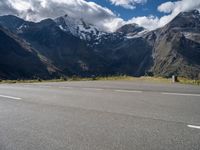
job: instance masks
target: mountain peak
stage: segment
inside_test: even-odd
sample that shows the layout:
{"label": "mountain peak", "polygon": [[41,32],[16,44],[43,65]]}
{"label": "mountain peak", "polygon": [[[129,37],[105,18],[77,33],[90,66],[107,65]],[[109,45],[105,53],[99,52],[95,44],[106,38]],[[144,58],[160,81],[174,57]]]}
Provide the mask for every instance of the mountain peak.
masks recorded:
{"label": "mountain peak", "polygon": [[99,30],[97,27],[87,22],[82,18],[76,18],[70,17],[70,16],[66,14],[66,15],[59,17],[54,20],[60,28],[62,30],[66,32],[70,33],[75,36],[80,38],[81,39],[85,40],[89,40],[94,36],[98,35],[100,31]]}
{"label": "mountain peak", "polygon": [[17,16],[10,15],[6,15],[4,16],[0,16],[0,24],[5,27],[13,31],[17,30],[15,29],[18,28],[25,22],[23,19],[17,17]]}
{"label": "mountain peak", "polygon": [[200,19],[200,14],[199,10],[190,10],[192,11],[187,11],[179,13],[176,18],[180,18],[193,19]]}
{"label": "mountain peak", "polygon": [[178,15],[187,16],[196,15],[200,15],[200,14],[199,10],[193,10],[189,11],[182,12]]}
{"label": "mountain peak", "polygon": [[146,30],[146,29],[138,25],[138,24],[133,23],[131,24],[126,24],[115,31],[118,33],[121,33],[122,34],[128,38],[136,38],[140,37],[149,31]]}
{"label": "mountain peak", "polygon": [[61,22],[66,24],[79,25],[83,25],[88,27],[89,26],[95,26],[92,24],[87,22],[82,18],[78,18],[72,17],[67,14],[66,14],[63,16],[59,17],[54,20],[57,22]]}
{"label": "mountain peak", "polygon": [[198,10],[191,10],[193,11],[182,12],[177,15],[172,21],[165,26],[166,27],[171,29],[172,28],[180,29],[185,30],[193,30],[198,31],[200,28],[200,14]]}
{"label": "mountain peak", "polygon": [[144,30],[145,30],[145,29],[137,24],[133,23],[134,24],[127,24],[123,26],[116,30],[118,31],[115,31],[121,33],[125,34],[129,34],[138,33]]}

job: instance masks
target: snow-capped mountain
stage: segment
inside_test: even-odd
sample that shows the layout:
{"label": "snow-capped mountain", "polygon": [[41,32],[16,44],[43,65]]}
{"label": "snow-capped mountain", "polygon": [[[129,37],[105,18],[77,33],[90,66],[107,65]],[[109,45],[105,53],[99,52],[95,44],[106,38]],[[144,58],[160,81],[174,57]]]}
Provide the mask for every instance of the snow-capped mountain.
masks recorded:
{"label": "snow-capped mountain", "polygon": [[146,33],[148,32],[148,30],[136,24],[127,24],[123,26],[118,29],[113,33],[111,33],[104,31],[101,30],[97,27],[96,26],[86,22],[83,19],[79,18],[73,18],[67,15],[60,17],[55,19],[54,21],[55,21],[59,28],[65,32],[71,33],[73,35],[80,38],[80,39],[88,41],[92,41],[95,44],[101,43],[102,41],[106,39],[121,38],[121,37],[128,38],[135,38],[140,37]]}
{"label": "snow-capped mountain", "polygon": [[140,26],[136,24],[128,24],[123,26],[118,29],[113,33],[111,33],[104,31],[100,29],[94,25],[88,23],[81,18],[74,18],[67,15],[59,17],[53,20],[51,19],[46,19],[41,21],[37,23],[26,21],[22,19],[15,16],[7,15],[8,16],[4,16],[0,17],[0,24],[1,24],[10,30],[19,34],[24,34],[22,33],[29,31],[27,30],[32,30],[37,27],[39,28],[45,25],[52,24],[54,23],[54,26],[56,26],[65,32],[79,38],[79,39],[92,42],[95,44],[100,43],[104,40],[109,39],[111,40],[117,38],[130,38],[141,37],[143,34],[148,32],[147,30]]}
{"label": "snow-capped mountain", "polygon": [[[29,22],[14,16],[0,16],[0,26],[6,30],[11,31],[18,39],[22,39],[29,46],[33,48],[39,60],[41,60],[48,69],[47,70],[52,70],[50,76],[61,75],[67,76],[76,75],[80,76],[101,75],[108,75],[125,74],[135,76],[141,76],[146,74],[151,75],[156,75],[169,77],[173,74],[194,79],[200,78],[200,17],[200,13],[197,11],[179,13],[172,21],[163,27],[154,31],[149,31],[135,24],[128,24],[123,26],[114,32],[110,33],[101,30],[97,27],[81,19],[73,18],[66,15],[55,19],[46,19],[39,22]],[[13,52],[8,49],[2,49],[5,47],[3,41],[1,44],[0,53],[5,51],[8,53]],[[2,54],[2,61],[3,59],[3,52]]]}
{"label": "snow-capped mountain", "polygon": [[135,38],[140,37],[148,31],[142,27],[136,24],[131,24],[122,26],[122,27],[115,31],[116,32],[111,33],[104,31],[101,30],[97,27],[96,26],[89,23],[80,18],[73,18],[67,15],[60,17],[55,19],[56,25],[63,31],[81,39],[82,40],[87,41],[90,47],[95,47],[107,43],[112,43],[110,44],[116,43],[116,44],[123,40],[131,38]]}
{"label": "snow-capped mountain", "polygon": [[129,39],[141,37],[145,34],[149,32],[148,30],[134,23],[130,24],[127,24],[123,26],[116,30],[117,33],[121,33],[124,37]]}
{"label": "snow-capped mountain", "polygon": [[95,26],[86,22],[82,19],[81,18],[79,19],[70,17],[67,15],[65,15],[65,16],[57,18],[54,20],[61,30],[68,32],[75,36],[81,38],[79,39],[88,40],[90,41],[93,38],[95,38],[103,34],[103,31],[101,31]]}

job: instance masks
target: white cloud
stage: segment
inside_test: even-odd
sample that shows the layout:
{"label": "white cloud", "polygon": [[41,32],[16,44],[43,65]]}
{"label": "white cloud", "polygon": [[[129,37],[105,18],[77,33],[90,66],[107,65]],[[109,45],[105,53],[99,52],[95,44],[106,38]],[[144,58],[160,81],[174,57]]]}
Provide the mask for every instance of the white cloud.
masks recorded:
{"label": "white cloud", "polygon": [[10,1],[10,5],[15,9],[19,11],[22,11],[27,10],[31,8],[31,4],[30,3],[26,1],[21,1],[19,4],[18,0],[8,0],[9,3]]}
{"label": "white cloud", "polygon": [[142,4],[147,2],[147,0],[109,0],[111,3],[117,6],[121,6],[127,9],[134,9],[136,4]]}
{"label": "white cloud", "polygon": [[149,16],[135,17],[128,21],[128,23],[136,23],[148,29],[152,30],[163,26],[170,22],[171,20],[177,16],[180,12],[189,11],[196,9],[200,10],[200,0],[179,0],[181,1],[173,2],[169,2],[171,1],[162,4],[159,6],[158,7],[158,11],[166,13],[170,13],[166,15],[165,15],[160,18],[159,18],[155,16]]}
{"label": "white cloud", "polygon": [[105,24],[103,25],[105,29],[109,29],[109,31],[113,32],[117,30],[115,29],[117,29],[125,24],[125,21],[123,19],[119,18],[114,18],[116,19],[109,19],[103,23]]}
{"label": "white cloud", "polygon": [[47,18],[54,18],[67,14],[72,17],[78,18],[82,18],[86,21],[95,25],[96,25],[100,28],[105,29],[103,30],[113,31],[124,23],[123,19],[120,18],[107,8],[101,6],[93,2],[88,2],[84,0],[1,0],[0,3],[0,15],[11,14],[16,15],[23,18],[27,20],[36,21],[38,21]]}
{"label": "white cloud", "polygon": [[159,20],[159,18],[154,16],[144,16],[140,17],[135,17],[130,20],[127,22],[128,24],[135,23],[148,29],[151,30],[155,29],[155,27],[157,27]]}
{"label": "white cloud", "polygon": [[166,13],[170,13],[174,10],[175,6],[175,3],[170,1],[165,3],[164,3],[159,6],[158,7],[158,11]]}

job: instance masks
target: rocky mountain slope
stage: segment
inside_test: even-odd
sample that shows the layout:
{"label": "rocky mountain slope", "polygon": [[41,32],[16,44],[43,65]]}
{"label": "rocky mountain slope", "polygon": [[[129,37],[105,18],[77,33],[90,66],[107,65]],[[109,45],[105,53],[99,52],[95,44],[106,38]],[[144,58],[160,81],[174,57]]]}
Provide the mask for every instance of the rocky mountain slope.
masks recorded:
{"label": "rocky mountain slope", "polygon": [[0,28],[0,78],[3,79],[20,79],[41,78],[50,78],[51,76],[51,71],[56,72],[52,66],[52,68],[43,60],[39,57],[37,52],[28,44],[24,41],[15,35],[6,30],[1,27]]}
{"label": "rocky mountain slope", "polygon": [[168,24],[162,28],[155,31],[149,33],[150,36],[154,38],[152,55],[153,57],[153,65],[151,71],[156,75],[169,77],[174,74],[176,75],[183,76],[189,78],[199,78],[200,76],[200,19],[200,15],[198,11],[187,12],[181,13]]}
{"label": "rocky mountain slope", "polygon": [[[86,22],[82,19],[71,18],[67,15],[54,19],[46,19],[37,23],[25,21],[15,16],[0,16],[0,25],[10,32],[29,46],[35,54],[34,55],[41,62],[42,66],[38,65],[31,65],[27,63],[27,66],[33,69],[28,77],[32,78],[35,74],[48,77],[65,76],[69,76],[76,75],[80,76],[103,75],[110,75],[125,74],[134,76],[151,75],[155,75],[169,77],[174,74],[189,78],[200,78],[200,15],[198,11],[187,12],[181,13],[168,24],[162,28],[153,31],[149,31],[135,24],[129,24],[119,28],[116,32],[112,33],[105,32],[100,30],[96,27]],[[0,42],[0,50],[4,48],[3,42]],[[12,53],[12,51],[8,49],[7,53]],[[13,67],[13,75],[17,73],[14,72],[15,67]],[[6,71],[0,70],[2,74]],[[38,69],[39,70],[34,70],[34,66]],[[16,66],[20,67],[21,63]],[[26,59],[26,55],[25,57],[20,59]],[[8,78],[13,77],[8,75]]]}

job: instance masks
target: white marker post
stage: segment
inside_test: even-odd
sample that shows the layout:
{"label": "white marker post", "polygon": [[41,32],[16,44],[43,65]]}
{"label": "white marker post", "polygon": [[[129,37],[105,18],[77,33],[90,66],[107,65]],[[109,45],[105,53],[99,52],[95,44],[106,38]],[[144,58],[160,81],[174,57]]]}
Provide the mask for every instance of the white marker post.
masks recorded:
{"label": "white marker post", "polygon": [[178,80],[177,76],[173,75],[172,78],[172,83],[174,83],[178,82]]}

